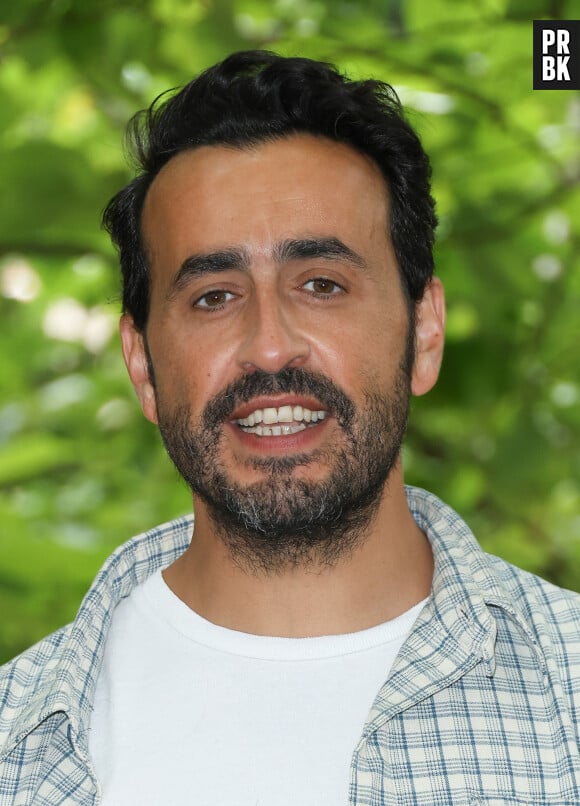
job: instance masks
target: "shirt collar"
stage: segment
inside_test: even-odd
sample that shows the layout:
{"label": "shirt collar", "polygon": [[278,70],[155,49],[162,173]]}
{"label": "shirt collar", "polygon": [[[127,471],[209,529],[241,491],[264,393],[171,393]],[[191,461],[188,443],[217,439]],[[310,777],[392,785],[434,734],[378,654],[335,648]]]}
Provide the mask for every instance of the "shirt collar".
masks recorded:
{"label": "shirt collar", "polygon": [[495,641],[495,624],[488,607],[489,601],[504,603],[509,599],[492,568],[488,556],[480,547],[468,526],[453,510],[434,495],[418,488],[407,488],[407,498],[413,517],[430,542],[434,560],[434,574],[432,584],[433,615],[450,635],[460,642],[470,653],[476,652],[492,663]]}
{"label": "shirt collar", "polygon": [[497,608],[503,610],[519,626],[535,654],[539,665],[545,668],[545,662],[524,612],[515,605],[513,593],[505,582],[504,574],[512,575],[511,566],[485,553],[463,520],[448,506],[432,494],[419,488],[406,487],[408,505],[415,520],[430,542],[434,560],[434,572],[430,597],[398,655],[387,680],[377,695],[363,733],[362,742],[397,713],[431,696],[437,691],[450,685],[479,663],[483,663],[485,674],[490,677],[495,673],[495,649],[497,637]]}
{"label": "shirt collar", "polygon": [[515,622],[525,635],[541,664],[543,658],[537,647],[528,616],[515,602],[513,590],[513,573],[517,570],[505,562],[484,552],[467,525],[454,510],[432,494],[419,488],[408,487],[406,491],[409,506],[414,518],[429,540],[434,558],[434,575],[432,585],[432,599],[435,614],[447,631],[483,660],[488,674],[492,675],[495,667],[494,655],[497,629],[493,609],[501,609]]}

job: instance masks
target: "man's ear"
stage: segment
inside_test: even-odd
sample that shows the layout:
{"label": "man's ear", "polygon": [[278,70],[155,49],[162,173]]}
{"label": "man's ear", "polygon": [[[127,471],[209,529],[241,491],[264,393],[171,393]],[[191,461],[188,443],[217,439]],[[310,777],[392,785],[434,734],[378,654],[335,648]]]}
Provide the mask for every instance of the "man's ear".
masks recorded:
{"label": "man's ear", "polygon": [[120,321],[120,334],[124,359],[132,383],[146,418],[156,424],[158,423],[155,390],[150,376],[143,334],[136,329],[133,319],[130,315],[124,314]]}
{"label": "man's ear", "polygon": [[435,277],[428,284],[421,300],[416,306],[415,358],[411,382],[411,390],[414,395],[423,395],[433,387],[438,377],[443,355],[445,319],[445,300],[443,287],[441,281]]}

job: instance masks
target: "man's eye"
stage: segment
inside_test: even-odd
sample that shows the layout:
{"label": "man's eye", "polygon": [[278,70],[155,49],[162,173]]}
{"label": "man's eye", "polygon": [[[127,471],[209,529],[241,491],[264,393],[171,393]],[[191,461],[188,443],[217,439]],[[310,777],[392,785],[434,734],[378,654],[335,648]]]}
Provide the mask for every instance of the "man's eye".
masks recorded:
{"label": "man's eye", "polygon": [[344,290],[338,283],[329,279],[320,277],[310,280],[304,284],[304,288],[320,296],[328,296],[335,295]]}
{"label": "man's eye", "polygon": [[206,309],[220,309],[229,301],[235,297],[233,293],[223,290],[213,290],[206,293],[197,299],[194,304],[194,307]]}

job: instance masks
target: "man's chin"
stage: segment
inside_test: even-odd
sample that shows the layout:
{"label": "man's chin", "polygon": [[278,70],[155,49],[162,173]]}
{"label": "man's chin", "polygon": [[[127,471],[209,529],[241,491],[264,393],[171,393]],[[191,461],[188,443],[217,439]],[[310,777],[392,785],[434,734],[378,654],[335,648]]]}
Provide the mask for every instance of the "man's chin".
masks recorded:
{"label": "man's chin", "polygon": [[247,569],[275,572],[301,564],[330,565],[346,553],[350,553],[365,533],[380,500],[381,480],[373,487],[367,487],[358,498],[353,498],[351,486],[333,476],[320,483],[294,478],[297,469],[246,485],[232,485],[224,477],[219,488],[206,489],[202,497],[213,525],[236,562]]}
{"label": "man's chin", "polygon": [[288,483],[299,481],[315,484],[327,481],[332,472],[320,451],[315,454],[296,454],[262,457],[254,456],[237,459],[234,457],[231,461],[222,463],[222,471],[235,487],[248,488],[275,480],[285,479]]}

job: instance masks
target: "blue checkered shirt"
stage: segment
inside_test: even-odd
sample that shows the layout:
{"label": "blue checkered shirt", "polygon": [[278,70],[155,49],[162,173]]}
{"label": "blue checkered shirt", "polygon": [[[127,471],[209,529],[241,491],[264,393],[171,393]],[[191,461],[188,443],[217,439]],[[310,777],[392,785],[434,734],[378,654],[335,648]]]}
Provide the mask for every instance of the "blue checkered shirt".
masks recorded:
{"label": "blue checkered shirt", "polygon": [[[435,566],[431,595],[374,702],[361,737],[352,754],[349,806],[477,806],[580,806],[580,596],[560,589],[483,552],[462,519],[433,495],[417,488],[406,488],[413,516],[432,544]],[[154,529],[122,545],[105,564],[85,598],[74,622],[40,642],[0,670],[0,806],[54,806],[58,804],[98,804],[101,796],[87,748],[92,704],[104,647],[115,605],[151,574],[175,560],[187,547],[192,531],[192,517],[186,517]]]}

